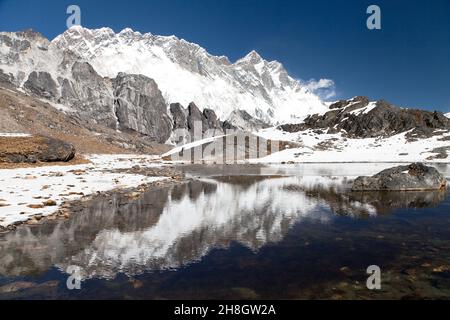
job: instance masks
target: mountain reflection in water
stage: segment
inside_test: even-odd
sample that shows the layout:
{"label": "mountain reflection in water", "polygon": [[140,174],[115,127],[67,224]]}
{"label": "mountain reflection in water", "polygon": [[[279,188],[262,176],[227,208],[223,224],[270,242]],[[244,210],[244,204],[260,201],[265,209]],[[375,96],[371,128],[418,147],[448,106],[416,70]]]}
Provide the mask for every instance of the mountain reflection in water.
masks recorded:
{"label": "mountain reflection in water", "polygon": [[397,208],[425,207],[437,205],[446,198],[447,192],[353,193],[349,191],[350,181],[344,177],[310,176],[251,176],[235,175],[230,176],[205,177],[182,184],[149,191],[139,199],[133,201],[119,194],[111,198],[98,198],[87,209],[73,215],[69,220],[48,222],[39,226],[21,226],[17,231],[0,236],[0,275],[8,277],[27,276],[43,273],[54,266],[64,271],[70,265],[81,266],[83,279],[98,278],[113,279],[119,272],[132,276],[152,271],[175,270],[199,261],[214,249],[229,247],[232,242],[236,242],[256,252],[269,243],[278,243],[294,225],[305,220],[327,225],[337,217],[343,215],[359,219],[388,214]]}

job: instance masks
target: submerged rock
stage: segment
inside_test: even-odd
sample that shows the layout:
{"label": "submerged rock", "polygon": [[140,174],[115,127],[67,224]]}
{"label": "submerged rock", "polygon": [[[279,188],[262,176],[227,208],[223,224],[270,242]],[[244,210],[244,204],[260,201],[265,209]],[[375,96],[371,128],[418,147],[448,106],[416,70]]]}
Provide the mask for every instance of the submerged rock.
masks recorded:
{"label": "submerged rock", "polygon": [[398,191],[411,191],[434,190],[439,190],[445,188],[446,184],[446,180],[443,175],[438,172],[435,168],[427,166],[421,163],[415,163],[408,165],[400,166],[384,170],[377,174],[371,177],[358,177],[353,184],[352,191],[379,191],[383,190]]}

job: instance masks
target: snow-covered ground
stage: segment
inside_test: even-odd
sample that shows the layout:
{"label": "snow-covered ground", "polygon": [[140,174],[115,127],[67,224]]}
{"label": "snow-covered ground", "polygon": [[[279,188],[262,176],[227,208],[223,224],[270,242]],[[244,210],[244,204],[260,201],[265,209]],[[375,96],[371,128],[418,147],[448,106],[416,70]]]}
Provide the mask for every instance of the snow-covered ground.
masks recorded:
{"label": "snow-covered ground", "polygon": [[0,132],[0,137],[30,137],[31,135],[27,133],[4,133]]}
{"label": "snow-covered ground", "polygon": [[[417,161],[436,162],[449,162],[450,158],[442,159],[426,159],[437,154],[433,150],[437,148],[450,146],[450,142],[438,140],[450,136],[450,133],[446,133],[426,139],[419,139],[418,141],[408,142],[405,136],[408,132],[385,138],[348,139],[339,134],[317,134],[310,130],[303,131],[295,133],[290,133],[274,128],[269,128],[260,131],[256,134],[267,139],[279,140],[295,142],[299,143],[302,147],[289,149],[275,153],[263,158],[250,160],[250,162],[255,163],[305,162],[326,162],[330,163],[337,162],[413,162]],[[325,146],[329,143],[329,147]]]}
{"label": "snow-covered ground", "polygon": [[[293,133],[286,132],[273,127],[253,133],[268,140],[293,142],[301,147],[283,150],[262,158],[245,161],[251,163],[280,163],[285,162],[308,163],[335,163],[350,162],[354,163],[367,162],[401,163],[408,162],[423,162],[446,163],[450,162],[450,156],[446,158],[432,158],[439,154],[435,149],[443,147],[450,147],[450,141],[442,138],[450,137],[450,133],[436,131],[437,135],[433,137],[409,142],[405,136],[410,132],[406,132],[386,138],[381,137],[360,139],[351,139],[343,137],[340,133],[334,134],[318,134],[310,130]],[[182,150],[187,151],[192,148],[202,145],[211,143],[216,139],[223,138],[223,136],[218,136],[197,141],[177,147],[162,155],[164,157],[170,157],[173,163],[185,161],[190,162],[190,152],[187,159],[180,159],[179,152]],[[203,155],[198,161],[211,159]],[[365,113],[366,109],[358,110]],[[237,163],[244,163],[240,159]],[[219,150],[223,147],[220,143]]]}
{"label": "snow-covered ground", "polygon": [[[128,188],[165,179],[164,177],[149,177],[141,175],[124,173],[112,173],[111,170],[131,168],[135,165],[142,167],[156,167],[162,164],[154,162],[155,156],[123,155],[93,155],[89,157],[92,163],[72,166],[54,166],[31,168],[9,169],[0,170],[0,227],[6,227],[17,222],[24,222],[35,216],[47,216],[53,214],[63,202],[78,199],[87,195],[119,188]],[[57,205],[40,207],[47,200],[54,200]],[[34,205],[38,208],[30,208],[29,205]]]}

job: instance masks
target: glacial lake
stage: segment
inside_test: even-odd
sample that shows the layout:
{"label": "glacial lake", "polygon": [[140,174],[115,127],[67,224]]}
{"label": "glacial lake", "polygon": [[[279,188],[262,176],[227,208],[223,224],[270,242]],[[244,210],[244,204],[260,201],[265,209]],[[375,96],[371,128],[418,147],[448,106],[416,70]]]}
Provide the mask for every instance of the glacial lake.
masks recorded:
{"label": "glacial lake", "polygon": [[[121,194],[95,199],[91,205],[65,220],[47,221],[39,225],[22,225],[12,232],[0,234],[0,299],[423,299],[450,299],[450,191],[422,192],[356,193],[350,191],[351,182],[357,175],[371,175],[396,164],[350,164],[314,164],[267,166],[234,165],[226,166],[182,166],[188,180],[179,184],[151,189],[137,199],[130,199]],[[369,290],[366,285],[367,268],[373,264],[381,269],[381,290]],[[80,289],[67,289],[68,269],[76,267],[81,278]],[[434,165],[449,179],[450,165]]]}

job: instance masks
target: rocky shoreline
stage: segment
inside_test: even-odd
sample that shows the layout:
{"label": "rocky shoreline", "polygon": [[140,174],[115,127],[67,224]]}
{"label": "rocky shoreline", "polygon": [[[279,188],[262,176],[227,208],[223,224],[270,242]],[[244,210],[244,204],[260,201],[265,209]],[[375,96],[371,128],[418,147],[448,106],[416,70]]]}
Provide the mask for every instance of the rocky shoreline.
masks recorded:
{"label": "rocky shoreline", "polygon": [[[184,180],[184,176],[179,171],[168,168],[167,169],[157,170],[159,174],[165,175],[165,179],[140,185],[138,186],[124,189],[122,188],[116,188],[111,190],[83,196],[79,199],[66,201],[61,204],[56,211],[49,215],[43,216],[38,214],[33,216],[28,221],[19,221],[6,227],[0,226],[0,233],[4,233],[16,230],[20,225],[41,225],[47,222],[59,219],[69,219],[72,215],[77,213],[88,207],[93,203],[100,198],[112,198],[117,195],[121,195],[130,199],[138,199],[151,188],[159,187],[167,187],[174,184],[179,184]],[[134,168],[123,170],[118,170],[118,172],[137,173],[152,176],[154,172],[150,171],[145,172],[143,168],[134,167]]]}
{"label": "rocky shoreline", "polygon": [[83,202],[88,202],[97,195],[106,194],[123,193],[135,198],[153,186],[157,186],[162,184],[181,181],[184,177],[180,171],[169,165],[165,165],[152,156],[132,155],[92,155],[86,156],[90,163],[77,165],[33,167],[9,169],[1,169],[0,182],[3,186],[0,190],[0,232],[7,232],[24,223],[31,224],[37,224],[47,219],[70,216],[70,208],[72,203]]}

